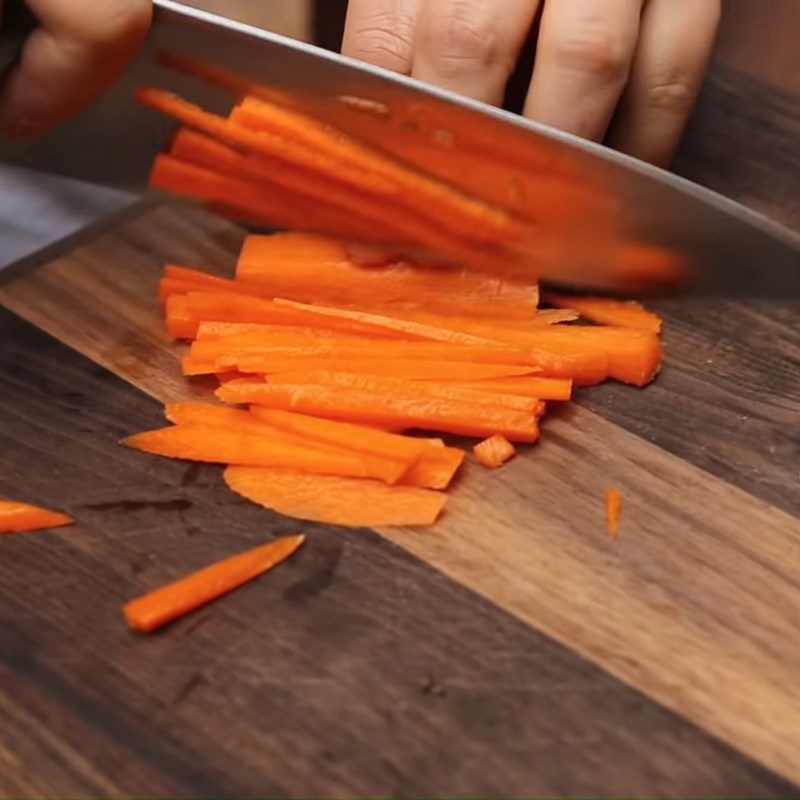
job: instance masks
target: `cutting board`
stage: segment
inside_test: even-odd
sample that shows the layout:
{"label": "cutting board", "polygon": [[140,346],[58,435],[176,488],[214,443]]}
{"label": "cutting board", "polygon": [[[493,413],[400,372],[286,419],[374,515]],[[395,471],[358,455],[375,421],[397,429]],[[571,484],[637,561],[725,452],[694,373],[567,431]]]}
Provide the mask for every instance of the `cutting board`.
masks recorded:
{"label": "cutting board", "polygon": [[[797,433],[800,414],[799,344],[794,302],[661,301],[666,357],[662,376],[644,391],[612,384],[579,392],[576,403],[545,418],[542,439],[499,472],[468,464],[442,519],[432,530],[347,531],[292,521],[246,504],[225,490],[218,469],[170,462],[127,451],[115,442],[126,434],[161,424],[160,402],[209,395],[208,383],[183,379],[177,363],[186,346],[168,341],[155,293],[164,262],[182,263],[230,275],[243,231],[200,211],[172,205],[141,205],[61,254],[24,271],[0,290],[0,372],[3,376],[0,493],[67,509],[79,520],[75,528],[0,541],[0,730],[13,731],[0,754],[0,791],[8,793],[374,795],[572,795],[598,792],[613,795],[796,795],[800,777],[800,542]],[[151,638],[132,635],[122,625],[118,607],[126,599],[269,535],[299,530],[310,533],[305,551],[274,574]],[[604,534],[603,491],[608,484],[621,488],[625,503],[620,535],[614,542]]]}

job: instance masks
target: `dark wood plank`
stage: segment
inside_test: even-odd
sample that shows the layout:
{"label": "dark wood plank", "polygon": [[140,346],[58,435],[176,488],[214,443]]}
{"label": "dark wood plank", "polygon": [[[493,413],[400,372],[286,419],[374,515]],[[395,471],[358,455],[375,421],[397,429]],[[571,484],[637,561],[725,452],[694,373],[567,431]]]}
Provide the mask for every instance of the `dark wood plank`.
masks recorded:
{"label": "dark wood plank", "polygon": [[345,531],[304,524],[311,537],[303,552],[269,576],[150,638],[128,633],[118,609],[123,599],[229,552],[251,546],[269,534],[296,531],[298,524],[244,504],[224,489],[217,470],[151,459],[116,446],[120,435],[159,423],[160,406],[136,390],[8,314],[0,311],[0,492],[65,508],[80,518],[77,527],[56,532],[3,537],[0,570],[0,705],[4,745],[0,755],[0,793],[12,796],[581,796],[796,796],[797,790],[571,652],[369,531]]}

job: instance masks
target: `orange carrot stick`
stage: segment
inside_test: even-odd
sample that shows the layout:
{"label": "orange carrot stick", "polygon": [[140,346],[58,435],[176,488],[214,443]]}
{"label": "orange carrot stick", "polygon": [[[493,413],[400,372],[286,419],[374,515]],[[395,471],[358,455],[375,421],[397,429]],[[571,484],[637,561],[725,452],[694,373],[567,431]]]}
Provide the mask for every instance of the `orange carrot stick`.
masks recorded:
{"label": "orange carrot stick", "polygon": [[400,485],[414,486],[442,490],[447,489],[464,461],[465,455],[464,451],[458,448],[445,446],[441,440],[430,440],[433,446],[428,449],[416,464],[415,463],[400,480]]}
{"label": "orange carrot stick", "polygon": [[298,385],[315,384],[362,390],[378,394],[449,399],[459,402],[491,407],[502,407],[536,414],[540,404],[539,399],[515,394],[504,394],[499,391],[483,391],[471,389],[468,382],[409,381],[396,378],[355,373],[336,373],[325,371],[318,372],[298,372],[270,375],[267,380],[269,384],[281,384]]}
{"label": "orange carrot stick", "polygon": [[614,539],[618,536],[619,522],[622,505],[622,497],[620,492],[615,488],[611,487],[607,487],[605,493],[606,523],[607,532],[610,537]]}
{"label": "orange carrot stick", "polygon": [[64,514],[47,510],[39,507],[16,501],[0,500],[0,533],[25,532],[49,528],[60,527],[73,524],[75,520]]}
{"label": "orange carrot stick", "polygon": [[512,441],[535,441],[538,437],[537,412],[483,405],[453,400],[428,397],[388,395],[353,389],[343,392],[339,386],[307,385],[299,386],[231,381],[220,387],[215,394],[224,402],[254,404],[347,421],[396,429],[420,428],[471,436],[486,437],[500,432]]}
{"label": "orange carrot stick", "polygon": [[554,293],[548,293],[542,298],[548,303],[557,307],[569,307],[579,312],[582,317],[601,324],[641,330],[656,334],[660,332],[662,323],[659,317],[648,311],[639,303],[633,300],[623,301],[606,298],[598,297],[563,295]]}
{"label": "orange carrot stick", "polygon": [[[225,429],[206,425],[180,425],[133,435],[122,441],[124,445],[148,453],[173,458],[214,463],[295,468],[311,473],[363,477],[369,477],[369,470],[358,454],[351,452],[332,452],[309,443],[300,445],[295,438],[277,433],[266,435],[250,430]],[[220,388],[238,383],[234,381]]]}
{"label": "orange carrot stick", "polygon": [[405,337],[467,345],[497,345],[495,341],[459,331],[368,312],[301,303],[281,298],[274,298],[277,305],[318,315],[324,318],[350,320],[389,331],[402,333]]}
{"label": "orange carrot stick", "polygon": [[515,455],[515,449],[511,443],[501,435],[495,435],[482,441],[474,446],[473,450],[476,460],[484,466],[491,468],[498,468]]}
{"label": "orange carrot stick", "polygon": [[405,486],[387,486],[376,481],[314,476],[295,471],[231,466],[226,469],[224,475],[226,483],[233,491],[254,502],[285,515],[317,522],[354,527],[365,527],[383,525],[426,526],[435,523],[446,501],[446,494],[421,488]]}
{"label": "orange carrot stick", "polygon": [[274,567],[292,555],[304,543],[305,535],[295,535],[281,538],[221,561],[129,602],[124,605],[123,612],[126,620],[131,629],[143,632],[150,632],[237,588]]}
{"label": "orange carrot stick", "polygon": [[549,378],[543,378],[535,377],[513,377],[484,380],[459,381],[458,384],[473,390],[491,392],[537,398],[544,400],[567,401],[571,399],[572,383],[571,379]]}

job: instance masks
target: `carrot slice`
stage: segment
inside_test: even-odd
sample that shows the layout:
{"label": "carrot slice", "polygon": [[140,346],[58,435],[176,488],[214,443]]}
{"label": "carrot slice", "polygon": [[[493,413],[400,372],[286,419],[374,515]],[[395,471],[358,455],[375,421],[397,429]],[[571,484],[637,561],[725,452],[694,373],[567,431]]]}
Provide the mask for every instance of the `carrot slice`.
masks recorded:
{"label": "carrot slice", "polygon": [[123,607],[124,616],[131,629],[143,632],[150,632],[237,588],[279,564],[293,554],[304,543],[305,535],[284,537],[223,560],[127,603]]}
{"label": "carrot slice", "polygon": [[307,304],[280,298],[274,298],[277,305],[333,319],[354,321],[388,331],[399,332],[410,338],[416,338],[424,340],[439,341],[468,345],[494,345],[498,342],[459,331],[362,311]]}
{"label": "carrot slice", "polygon": [[237,279],[270,287],[275,295],[298,301],[324,303],[370,309],[409,308],[468,316],[503,317],[507,319],[529,319],[535,314],[538,302],[538,290],[535,285],[523,284],[462,270],[394,264],[378,268],[363,267],[352,262],[345,244],[329,238],[294,232],[263,236],[250,236],[245,240],[237,266]]}
{"label": "carrot slice", "polygon": [[460,402],[492,407],[500,407],[536,413],[540,406],[539,399],[513,394],[502,394],[501,392],[473,390],[468,382],[409,381],[396,378],[355,373],[336,373],[325,371],[318,372],[298,372],[270,375],[267,380],[271,384],[284,384],[295,385],[316,384],[362,390],[378,394],[451,399]]}
{"label": "carrot slice", "polygon": [[484,466],[491,468],[498,468],[515,455],[516,451],[513,445],[501,435],[494,435],[477,444],[473,449],[474,454],[477,461]]}
{"label": "carrot slice", "polygon": [[396,429],[420,428],[481,437],[501,433],[513,441],[535,441],[538,437],[537,414],[527,411],[431,397],[388,395],[354,389],[343,392],[340,387],[320,385],[284,385],[250,382],[231,381],[220,387],[215,394],[224,402],[253,404],[295,411],[305,414]]}
{"label": "carrot slice", "polygon": [[0,533],[26,532],[49,528],[60,527],[73,524],[74,520],[67,515],[17,501],[5,500],[0,500]]}
{"label": "carrot slice", "polygon": [[441,512],[446,501],[446,494],[421,488],[404,486],[387,486],[376,481],[348,479],[325,476],[313,476],[297,471],[231,466],[225,470],[224,477],[229,488],[251,501],[282,514],[306,520],[352,527],[366,527],[384,525],[425,526],[433,524]]}
{"label": "carrot slice", "polygon": [[510,377],[498,379],[459,381],[459,385],[474,390],[537,398],[543,400],[567,401],[571,399],[572,383],[571,379],[532,377]]}
{"label": "carrot slice", "polygon": [[172,295],[166,297],[165,323],[168,334],[175,339],[193,339],[197,332],[198,322],[197,317],[189,313],[186,295]]}
{"label": "carrot slice", "polygon": [[[121,441],[124,445],[148,453],[173,458],[214,463],[295,468],[311,473],[363,477],[369,476],[369,470],[363,460],[354,452],[332,451],[317,447],[312,443],[298,444],[295,438],[276,432],[268,436],[252,430],[232,430],[213,426],[196,424],[175,426],[138,434]],[[228,387],[238,382],[234,381],[220,388]]]}
{"label": "carrot slice", "polygon": [[610,537],[615,539],[618,534],[620,517],[622,505],[622,497],[620,491],[612,487],[607,487],[605,493],[606,525],[607,532]]}
{"label": "carrot slice", "polygon": [[205,291],[188,293],[182,307],[187,315],[194,318],[198,323],[208,321],[263,324],[314,328],[339,331],[377,339],[390,338],[394,339],[413,338],[411,334],[406,335],[396,331],[388,331],[354,320],[325,317],[300,309],[287,307],[263,298],[225,292]]}
{"label": "carrot slice", "polygon": [[631,300],[623,301],[600,297],[563,295],[554,293],[548,293],[542,298],[548,303],[557,307],[568,307],[576,310],[582,317],[601,324],[641,330],[656,334],[660,332],[662,323],[661,319],[656,315],[648,311],[638,302]]}

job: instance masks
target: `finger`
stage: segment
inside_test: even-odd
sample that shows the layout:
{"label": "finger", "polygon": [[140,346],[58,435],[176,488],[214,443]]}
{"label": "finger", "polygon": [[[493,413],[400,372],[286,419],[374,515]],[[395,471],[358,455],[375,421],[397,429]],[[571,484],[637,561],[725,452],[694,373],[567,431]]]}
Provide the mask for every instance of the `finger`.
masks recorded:
{"label": "finger", "polygon": [[344,54],[402,74],[410,74],[415,26],[420,0],[349,0],[342,47]]}
{"label": "finger", "polygon": [[148,0],[29,0],[28,5],[41,23],[25,44],[18,65],[14,68],[0,91],[0,125],[8,135],[18,138],[27,138],[41,133],[85,107],[116,78],[143,40],[149,25],[151,10]]}
{"label": "finger", "polygon": [[411,76],[477,100],[499,105],[502,101],[506,84],[513,70],[534,18],[539,0],[427,0],[423,3],[418,22]]}
{"label": "finger", "polygon": [[671,160],[697,97],[713,46],[721,12],[721,0],[651,0],[643,13],[641,34],[629,82],[610,132],[609,144],[626,153],[661,166],[667,166]]}
{"label": "finger", "polygon": [[531,86],[524,110],[524,116],[597,142],[603,138],[627,79],[638,39],[642,0],[546,0],[543,13]]}

